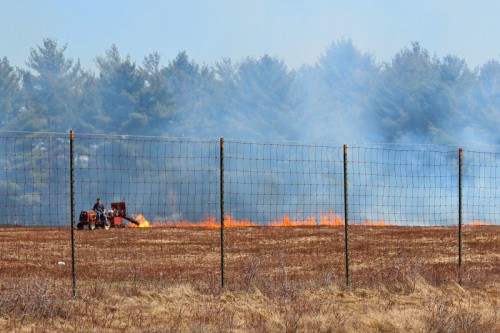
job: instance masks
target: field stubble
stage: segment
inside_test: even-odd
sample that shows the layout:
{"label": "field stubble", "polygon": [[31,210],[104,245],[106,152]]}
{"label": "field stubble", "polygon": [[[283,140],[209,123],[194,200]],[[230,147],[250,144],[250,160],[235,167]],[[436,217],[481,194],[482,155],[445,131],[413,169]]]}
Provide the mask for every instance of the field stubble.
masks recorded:
{"label": "field stubble", "polygon": [[225,287],[221,288],[221,250],[219,229],[188,228],[132,228],[76,232],[76,258],[77,300],[72,299],[71,230],[64,228],[0,228],[0,331],[39,332],[63,331],[76,332],[402,332],[500,332],[500,228],[493,226],[465,227],[463,235],[463,261],[461,273],[458,268],[458,228],[386,227],[352,226],[349,231],[350,287],[346,287],[344,227],[265,227],[229,228],[225,230]]}

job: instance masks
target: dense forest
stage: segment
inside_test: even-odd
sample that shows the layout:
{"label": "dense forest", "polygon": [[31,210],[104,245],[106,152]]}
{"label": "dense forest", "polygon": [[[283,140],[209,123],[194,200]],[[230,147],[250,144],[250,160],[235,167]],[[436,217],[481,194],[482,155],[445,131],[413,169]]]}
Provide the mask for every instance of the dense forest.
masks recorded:
{"label": "dense forest", "polygon": [[98,133],[184,137],[195,137],[261,140],[321,141],[346,143],[387,142],[457,144],[500,144],[500,62],[494,59],[473,70],[459,56],[449,55],[441,58],[431,54],[417,42],[405,47],[387,63],[379,63],[372,54],[362,52],[349,40],[334,41],[314,63],[294,70],[288,69],[283,60],[267,55],[257,59],[249,58],[237,63],[228,58],[216,63],[199,65],[183,51],[163,66],[159,53],[146,54],[141,65],[121,54],[114,44],[102,55],[96,56],[97,73],[81,67],[79,61],[65,57],[66,45],[59,45],[56,40],[48,38],[31,50],[25,69],[15,68],[5,56],[0,61],[0,128],[11,131],[66,132],[72,129],[80,133]]}
{"label": "dense forest", "polygon": [[[0,146],[0,209],[14,213],[0,223],[34,225],[39,223],[67,225],[69,213],[69,181],[68,130],[73,129],[78,135],[75,151],[76,209],[86,209],[98,195],[107,203],[126,199],[132,212],[141,213],[156,220],[179,221],[184,219],[198,221],[218,214],[219,186],[218,137],[233,142],[227,145],[225,197],[226,208],[233,218],[266,223],[288,214],[307,217],[330,211],[342,212],[342,144],[397,143],[455,145],[500,145],[500,63],[494,59],[472,70],[457,55],[438,58],[416,43],[404,48],[388,63],[377,63],[373,55],[359,51],[349,39],[333,42],[314,64],[290,71],[281,59],[265,55],[258,59],[248,58],[238,63],[226,58],[212,65],[199,65],[183,51],[164,66],[158,53],[145,56],[142,64],[137,64],[127,56],[122,56],[115,45],[95,59],[97,74],[81,67],[80,63],[65,56],[66,45],[60,46],[55,39],[45,39],[42,44],[32,49],[25,68],[14,68],[5,57],[0,61],[0,128],[9,131],[24,131],[30,134],[6,134]],[[428,221],[442,225],[456,222],[456,202],[455,147],[446,152],[407,153],[387,149],[373,152],[361,150],[364,155],[350,165],[351,176],[364,185],[354,189],[349,202],[357,207],[350,213],[356,221],[384,219],[396,223],[416,224]],[[493,200],[498,197],[498,178],[473,177],[480,173],[469,161],[467,185],[470,198],[481,198],[480,213],[472,217],[490,221],[497,206]],[[264,141],[329,142],[328,146],[265,145]],[[238,144],[239,140],[252,141],[253,145]],[[398,186],[377,186],[402,181]],[[496,165],[496,154],[487,165]]]}

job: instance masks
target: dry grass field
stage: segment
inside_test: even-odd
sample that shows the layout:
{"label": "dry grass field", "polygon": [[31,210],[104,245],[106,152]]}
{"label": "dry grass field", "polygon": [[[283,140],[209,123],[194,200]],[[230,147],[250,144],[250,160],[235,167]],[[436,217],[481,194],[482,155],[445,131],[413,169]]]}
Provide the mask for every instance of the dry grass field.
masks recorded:
{"label": "dry grass field", "polygon": [[346,271],[344,227],[253,227],[225,229],[224,277],[225,285],[221,288],[221,251],[220,230],[208,228],[131,228],[87,231],[76,231],[76,301],[72,294],[71,230],[66,228],[0,228],[0,331],[5,332],[389,332],[500,332],[500,226],[467,226],[463,228],[463,257],[461,273],[458,268],[458,229],[452,228],[351,226],[349,230],[349,270],[350,286],[346,287]]}

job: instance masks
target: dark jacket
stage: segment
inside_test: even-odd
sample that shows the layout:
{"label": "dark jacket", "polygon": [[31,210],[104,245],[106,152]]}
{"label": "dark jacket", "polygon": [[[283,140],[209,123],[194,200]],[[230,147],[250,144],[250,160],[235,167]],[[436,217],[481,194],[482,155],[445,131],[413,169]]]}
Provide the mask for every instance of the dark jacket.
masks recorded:
{"label": "dark jacket", "polygon": [[104,213],[105,207],[103,203],[99,204],[96,202],[93,207],[93,210],[97,212]]}

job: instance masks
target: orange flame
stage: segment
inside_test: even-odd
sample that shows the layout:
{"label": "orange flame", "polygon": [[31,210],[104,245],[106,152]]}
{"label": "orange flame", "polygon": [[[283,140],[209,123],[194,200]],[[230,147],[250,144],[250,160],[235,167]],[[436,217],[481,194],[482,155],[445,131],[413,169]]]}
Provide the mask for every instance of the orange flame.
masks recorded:
{"label": "orange flame", "polygon": [[467,225],[474,226],[485,226],[494,225],[491,223],[477,220],[473,220],[472,222]]}
{"label": "orange flame", "polygon": [[[343,218],[331,210],[327,213],[320,214],[318,222],[315,217],[309,217],[302,219],[293,220],[289,215],[283,215],[281,220],[275,220],[265,226],[278,227],[318,226],[344,226],[345,222]],[[194,222],[186,220],[182,220],[177,222],[172,221],[158,222],[151,223],[140,213],[135,219],[141,224],[138,225],[129,223],[129,227],[136,228],[165,227],[196,228],[220,228],[222,223],[214,216],[210,216],[205,219],[198,222]],[[253,223],[248,219],[237,220],[226,214],[224,221],[224,227],[228,228],[243,227],[259,227],[264,225]],[[378,220],[374,222],[367,220],[361,225],[372,226],[391,226],[382,220]],[[478,221],[474,221],[474,226],[480,224],[475,224]],[[353,224],[357,224],[355,221]]]}
{"label": "orange flame", "polygon": [[371,220],[366,220],[365,223],[366,226],[390,226],[392,225],[385,222],[382,220],[378,220],[374,222],[370,221]]}
{"label": "orange flame", "polygon": [[141,214],[140,214],[135,218],[139,223],[139,225],[133,224],[134,223],[129,223],[129,226],[135,228],[147,228],[151,227],[151,226],[148,220],[144,218],[145,217]]}
{"label": "orange flame", "polygon": [[[317,226],[344,226],[345,222],[343,218],[331,210],[327,213],[320,214],[318,222],[315,217],[308,217],[304,219],[293,220],[289,215],[283,215],[281,220],[276,220],[264,226],[279,227]],[[141,213],[134,218],[139,222],[139,225],[128,223],[129,227],[135,228],[168,227],[195,228],[221,228],[220,221],[214,216],[210,216],[205,219],[198,222],[194,222],[186,220],[182,220],[178,222],[171,221],[161,222],[149,222]],[[244,219],[240,220],[232,218],[230,215],[226,215],[224,221],[224,227],[228,228],[245,227],[260,227],[264,225],[253,223],[248,219]],[[382,220],[372,221],[367,219],[364,223],[353,222],[352,224],[356,225],[375,226],[380,227],[391,226],[393,225]],[[463,225],[469,226],[490,226],[495,224],[490,222],[477,220],[472,221]]]}
{"label": "orange flame", "polygon": [[304,220],[291,220],[291,219],[288,215],[284,215],[281,221],[277,220],[267,225],[270,226],[284,227],[303,226],[316,226],[317,224],[314,217],[310,217]]}
{"label": "orange flame", "polygon": [[[210,216],[205,220],[203,220],[197,223],[195,223],[188,221],[181,221],[177,223],[173,224],[173,226],[180,227],[192,227],[215,228],[220,228],[221,224],[216,218],[215,216]],[[224,227],[245,227],[258,226],[257,224],[253,223],[248,219],[241,220],[233,219],[230,215],[226,215],[224,222]]]}
{"label": "orange flame", "polygon": [[329,213],[325,215],[323,214],[320,215],[320,225],[323,226],[341,226],[345,225],[345,222],[343,218],[336,214],[332,211],[329,211]]}
{"label": "orange flame", "polygon": [[[314,217],[309,217],[303,220],[292,220],[288,215],[284,215],[282,221],[277,220],[267,225],[272,226],[284,227],[305,226],[344,226],[345,222],[343,218],[332,211],[330,211],[326,214],[320,214],[319,224]],[[364,225],[369,226],[389,226],[392,225],[387,223],[382,220],[378,220],[375,222],[368,220],[364,221]]]}
{"label": "orange flame", "polygon": [[292,220],[288,215],[284,215],[281,220],[275,220],[267,226],[287,227],[304,226],[341,226],[345,224],[344,219],[332,211],[327,212],[329,213],[324,214],[320,214],[319,221],[318,223],[315,217],[308,217],[302,220]]}

